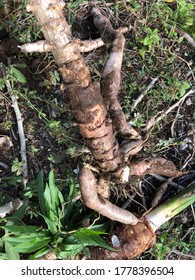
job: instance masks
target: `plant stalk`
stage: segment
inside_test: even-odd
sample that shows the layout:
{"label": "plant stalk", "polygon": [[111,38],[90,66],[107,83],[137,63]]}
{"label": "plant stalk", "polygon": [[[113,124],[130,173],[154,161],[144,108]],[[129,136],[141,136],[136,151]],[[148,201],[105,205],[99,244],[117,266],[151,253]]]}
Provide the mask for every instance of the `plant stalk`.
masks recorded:
{"label": "plant stalk", "polygon": [[187,207],[195,201],[195,182],[193,182],[190,186],[181,192],[173,198],[166,202],[161,205],[160,205],[145,215],[145,220],[147,220],[150,224],[150,225],[153,229],[155,231],[163,224],[185,209]]}

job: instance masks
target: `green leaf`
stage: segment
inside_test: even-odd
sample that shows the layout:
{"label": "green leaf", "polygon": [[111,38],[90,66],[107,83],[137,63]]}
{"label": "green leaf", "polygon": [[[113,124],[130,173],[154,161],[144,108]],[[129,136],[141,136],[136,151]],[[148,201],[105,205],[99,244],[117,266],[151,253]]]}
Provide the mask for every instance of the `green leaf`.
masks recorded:
{"label": "green leaf", "polygon": [[19,233],[19,235],[13,236],[4,235],[3,240],[6,244],[6,242],[10,243],[13,247],[13,249],[15,252],[22,253],[30,253],[40,249],[44,247],[50,242],[51,242],[51,236],[49,235],[49,231],[41,231],[37,232],[28,234],[23,234]]}
{"label": "green leaf", "polygon": [[49,186],[46,182],[45,190],[43,194],[45,203],[45,208],[47,213],[47,217],[50,218],[50,211],[53,210],[52,204],[51,202],[51,198]]}
{"label": "green leaf", "polygon": [[0,78],[0,90],[1,90],[5,87],[5,83],[4,79]]}
{"label": "green leaf", "polygon": [[33,239],[30,241],[18,244],[19,245],[14,246],[14,250],[17,252],[22,253],[31,253],[36,251],[46,246],[51,240],[49,237],[45,237],[45,238],[41,240]]}
{"label": "green leaf", "polygon": [[45,204],[44,193],[44,183],[43,178],[44,180],[43,171],[41,171],[38,175],[36,181],[37,186],[38,198],[40,208],[43,215],[46,215],[47,211],[46,210]]}
{"label": "green leaf", "polygon": [[9,261],[10,260],[20,260],[20,257],[18,252],[14,251],[14,248],[12,244],[8,242],[5,242],[5,251],[7,255]]}
{"label": "green leaf", "polygon": [[81,232],[88,235],[95,235],[106,234],[105,231],[101,230],[102,231],[95,229],[97,230],[95,230],[91,228],[83,228],[79,230]]}
{"label": "green leaf", "polygon": [[0,260],[8,260],[8,257],[6,253],[0,253]]}
{"label": "green leaf", "polygon": [[61,250],[60,251],[56,253],[58,259],[74,259],[72,258],[78,254],[83,251],[84,247],[80,244],[78,244],[76,245],[71,249],[69,250],[66,249],[65,251]]}
{"label": "green leaf", "polygon": [[59,259],[60,258],[65,259],[70,258],[76,255],[83,250],[84,246],[76,237],[77,236],[72,235],[64,239],[64,240],[60,247],[60,251],[57,255]]}
{"label": "green leaf", "polygon": [[184,87],[184,89],[189,89],[191,87],[189,83],[186,81],[184,81],[184,84],[183,82],[182,87]]}
{"label": "green leaf", "polygon": [[39,240],[46,238],[50,238],[49,234],[48,234],[49,232],[47,231],[43,232],[42,230],[42,232],[26,234],[23,234],[19,233],[18,235],[12,236],[7,235],[3,236],[3,240],[11,243],[14,245],[15,244],[28,242],[35,239],[41,239]]}
{"label": "green leaf", "polygon": [[100,246],[102,247],[113,251],[114,249],[111,247],[98,235],[91,234],[88,232],[83,231],[83,229],[82,229],[80,230],[79,230],[75,233],[74,234],[79,241],[84,245],[82,246]]}
{"label": "green leaf", "polygon": [[49,252],[50,252],[51,248],[48,248],[48,246],[46,246],[44,247],[39,250],[33,255],[30,257],[30,260],[33,260],[41,257]]}
{"label": "green leaf", "polygon": [[143,60],[145,57],[145,53],[146,55],[147,49],[145,48],[143,48],[139,50],[139,53]]}
{"label": "green leaf", "polygon": [[136,1],[133,1],[132,4],[133,8],[138,9],[142,6]]}
{"label": "green leaf", "polygon": [[54,235],[56,234],[58,230],[57,231],[58,219],[56,215],[55,220],[51,220],[45,216],[40,213],[39,213],[44,219],[46,224],[47,224],[49,231]]}
{"label": "green leaf", "polygon": [[64,258],[62,257],[69,258],[70,258],[75,255],[84,250],[85,247],[90,246],[100,246],[106,248],[110,250],[114,250],[113,248],[106,244],[106,242],[98,235],[102,234],[106,234],[105,231],[110,225],[110,221],[106,223],[92,226],[91,228],[83,228],[78,230],[73,234],[64,239],[60,247],[59,257]]}
{"label": "green leaf", "polygon": [[33,233],[40,229],[40,228],[36,226],[22,225],[7,225],[3,226],[0,226],[0,228],[2,228],[8,231],[8,232],[15,233]]}
{"label": "green leaf", "polygon": [[143,41],[143,45],[148,46],[146,45],[151,45],[153,41],[152,38],[148,37],[145,37]]}
{"label": "green leaf", "polygon": [[64,198],[61,192],[59,190],[58,193],[58,197],[61,204],[61,205],[65,202],[64,199]]}
{"label": "green leaf", "polygon": [[60,252],[57,254],[59,258],[70,258],[75,255],[82,251],[86,254],[87,254],[87,252],[86,247],[91,246],[100,246],[110,250],[115,251],[115,249],[114,249],[107,244],[106,243],[99,235],[99,232],[94,230],[86,229],[80,229],[70,236],[66,238],[65,238],[60,247]]}
{"label": "green leaf", "polygon": [[14,67],[12,66],[10,66],[10,71],[11,75],[13,75],[17,80],[19,82],[25,83],[26,81],[26,79],[22,73]]}
{"label": "green leaf", "polygon": [[107,234],[106,231],[111,227],[112,223],[113,222],[108,221],[102,224],[99,224],[88,227],[90,228],[86,228],[84,229],[91,230],[101,232],[101,234]]}
{"label": "green leaf", "polygon": [[56,212],[58,205],[59,207],[58,202],[59,204],[58,197],[58,189],[55,184],[54,174],[53,169],[51,172],[50,170],[49,177],[49,185],[50,193],[52,208],[55,214],[57,215],[57,210]]}
{"label": "green leaf", "polygon": [[75,189],[75,183],[73,179],[73,178],[70,177],[69,184],[69,193],[67,197],[66,198],[67,203],[65,204],[64,215],[64,223],[67,223],[69,221],[71,213],[72,213],[72,210],[74,206],[73,197],[74,199]]}

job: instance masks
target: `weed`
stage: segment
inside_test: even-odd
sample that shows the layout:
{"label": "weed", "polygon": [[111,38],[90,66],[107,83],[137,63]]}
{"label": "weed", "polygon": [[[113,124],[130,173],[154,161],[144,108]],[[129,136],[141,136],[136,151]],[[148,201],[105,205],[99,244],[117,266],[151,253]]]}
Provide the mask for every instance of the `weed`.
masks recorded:
{"label": "weed", "polygon": [[145,57],[145,53],[148,52],[154,53],[154,48],[157,44],[158,47],[160,39],[158,33],[158,29],[156,28],[153,30],[149,28],[146,28],[145,30],[147,34],[147,36],[141,39],[139,39],[139,42],[146,46],[139,50],[139,53],[143,59]]}
{"label": "weed", "polygon": [[16,173],[17,177],[18,176],[22,174],[22,167],[23,163],[18,160],[18,158],[17,158],[13,161],[11,171]]}
{"label": "weed", "polygon": [[[39,26],[38,28],[35,22],[35,19],[32,14],[26,12],[26,0],[18,4],[18,1],[12,1],[14,5],[13,5],[12,9],[13,9],[9,16],[10,17],[6,16],[6,17],[2,24],[2,28],[4,28],[8,31],[11,36],[12,37],[16,38],[19,42],[32,42],[37,40],[40,39],[41,32]],[[4,14],[9,14],[11,7],[12,6],[8,7],[6,11],[5,9],[7,5],[5,5],[3,10]]]}
{"label": "weed", "polygon": [[131,122],[134,126],[138,127],[142,127],[145,126],[144,115],[139,113],[138,112],[135,116],[134,120]]}
{"label": "weed", "polygon": [[[86,247],[91,246],[101,246],[108,249],[110,248],[99,235],[105,234],[105,227],[102,225],[91,226],[87,228],[75,227],[76,223],[75,222],[78,218],[79,212],[75,212],[75,207],[80,207],[75,195],[77,191],[74,177],[68,177],[67,180],[69,187],[64,195],[56,185],[53,170],[49,174],[49,178],[48,183],[44,184],[43,172],[40,172],[36,180],[28,184],[25,195],[26,199],[23,204],[11,218],[2,220],[0,228],[5,231],[4,235],[1,237],[0,242],[1,251],[5,251],[0,254],[0,259],[19,259],[21,254],[30,254],[30,259],[36,259],[51,251],[55,253],[58,259],[67,259],[72,258],[77,254],[81,252],[88,254]],[[25,224],[22,220],[26,212],[31,212],[26,208],[32,207],[29,199],[33,200],[33,198],[38,198],[39,207],[34,208],[33,212],[30,213],[32,218],[32,214],[43,219],[41,226]]]}
{"label": "weed", "polygon": [[167,85],[161,92],[164,100],[177,100],[181,98],[186,92],[186,90],[190,88],[190,84],[186,81],[180,81],[178,78],[174,77],[168,77],[167,81]]}
{"label": "weed", "polygon": [[164,260],[169,253],[175,249],[177,249],[184,253],[189,253],[190,249],[192,245],[188,244],[180,239],[178,235],[182,234],[180,232],[176,235],[171,235],[168,233],[169,229],[167,228],[167,224],[164,225],[164,226],[164,230],[166,228],[166,232],[164,232],[161,234],[159,236],[156,243],[152,249],[151,248],[151,253],[155,255],[156,259],[160,260]]}
{"label": "weed", "polygon": [[55,70],[53,71],[49,71],[49,79],[44,79],[43,82],[42,81],[39,85],[42,87],[45,87],[49,89],[51,86],[55,86],[58,85],[59,81],[60,81],[60,77],[58,72]]}

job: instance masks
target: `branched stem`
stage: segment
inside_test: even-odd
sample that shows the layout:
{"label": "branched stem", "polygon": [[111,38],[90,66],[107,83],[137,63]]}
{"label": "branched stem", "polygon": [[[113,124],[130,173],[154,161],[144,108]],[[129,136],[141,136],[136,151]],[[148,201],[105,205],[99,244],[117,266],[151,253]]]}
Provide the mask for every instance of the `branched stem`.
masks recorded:
{"label": "branched stem", "polygon": [[157,117],[152,117],[148,122],[143,130],[143,131],[147,131],[152,127],[155,125],[165,117],[172,111],[180,105],[180,103],[181,103],[190,95],[194,93],[195,93],[195,89],[193,88],[189,90],[184,96],[180,98],[180,100],[176,102],[176,103],[171,106],[164,112],[159,116]]}
{"label": "branched stem", "polygon": [[25,188],[27,181],[28,183],[28,167],[27,163],[26,146],[25,133],[24,135],[23,122],[22,115],[19,108],[17,100],[18,98],[17,94],[13,91],[9,80],[6,77],[6,72],[5,68],[3,64],[1,64],[1,67],[5,82],[8,92],[9,92],[12,103],[12,106],[14,110],[16,117],[17,125],[18,129],[18,133],[20,140],[20,151],[22,163],[22,168],[23,184]]}

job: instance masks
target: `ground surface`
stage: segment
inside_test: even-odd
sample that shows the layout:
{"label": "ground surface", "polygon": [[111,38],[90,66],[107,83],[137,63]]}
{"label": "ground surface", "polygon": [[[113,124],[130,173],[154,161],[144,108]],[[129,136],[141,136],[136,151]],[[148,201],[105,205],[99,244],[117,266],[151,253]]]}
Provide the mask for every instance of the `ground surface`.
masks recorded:
{"label": "ground surface", "polygon": [[[195,180],[195,159],[194,155],[195,147],[195,93],[191,94],[165,117],[153,126],[152,131],[144,131],[148,122],[155,116],[159,116],[179,100],[191,89],[195,88],[194,63],[194,49],[191,44],[175,31],[166,26],[167,23],[185,30],[191,36],[195,36],[195,29],[193,21],[193,1],[132,1],[89,1],[97,5],[105,15],[109,17],[114,27],[127,26],[130,30],[125,34],[126,42],[122,71],[122,81],[120,95],[120,100],[127,118],[144,137],[147,133],[148,139],[143,150],[137,157],[145,157],[160,156],[173,161],[179,170],[184,170],[186,174],[172,181],[184,187]],[[43,170],[47,179],[50,169],[54,170],[57,184],[65,193],[69,187],[69,179],[72,175],[76,183],[77,209],[84,222],[89,211],[83,207],[79,195],[79,190],[76,178],[79,164],[86,163],[95,164],[90,154],[83,152],[85,145],[72,118],[63,84],[54,61],[50,54],[22,54],[16,46],[28,42],[33,42],[43,37],[36,24],[34,17],[25,11],[25,3],[15,4],[11,1],[6,1],[6,5],[1,5],[0,32],[0,59],[7,68],[11,64],[27,78],[25,83],[18,82],[18,75],[12,74],[9,78],[13,90],[16,90],[19,97],[18,102],[22,115],[27,148],[29,175],[29,182],[36,178],[39,171]],[[28,213],[32,214],[25,218],[25,222],[31,224],[33,219],[33,224],[39,225],[41,221],[35,216],[36,200],[33,196],[31,185],[24,192],[21,184],[20,145],[17,130],[17,124],[9,94],[1,79],[0,108],[0,137],[8,136],[13,146],[6,144],[0,147],[0,203],[4,204],[11,197],[18,197],[22,199],[29,196],[31,208]],[[195,217],[192,205],[171,221],[165,224],[157,233],[157,244],[150,250],[138,258],[142,259],[193,259],[195,254],[194,249],[194,229]],[[134,178],[128,185],[120,189],[115,185],[111,186],[111,200],[121,206],[129,199],[133,200],[128,205],[128,209],[140,215],[150,208],[156,190],[162,183],[159,179],[149,175],[138,180]],[[96,39],[98,35],[88,14],[90,4],[86,1],[67,1],[66,18],[73,27],[73,35],[82,39]],[[99,81],[101,77],[101,72],[109,50],[107,46],[84,55],[94,79]],[[144,91],[154,78],[158,79],[145,94],[141,102],[133,110],[132,105],[134,100]],[[162,199],[163,202],[178,193],[178,187],[169,186]],[[94,216],[90,216],[91,222]]]}

